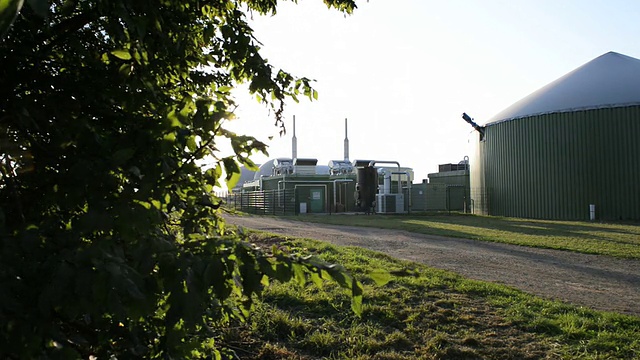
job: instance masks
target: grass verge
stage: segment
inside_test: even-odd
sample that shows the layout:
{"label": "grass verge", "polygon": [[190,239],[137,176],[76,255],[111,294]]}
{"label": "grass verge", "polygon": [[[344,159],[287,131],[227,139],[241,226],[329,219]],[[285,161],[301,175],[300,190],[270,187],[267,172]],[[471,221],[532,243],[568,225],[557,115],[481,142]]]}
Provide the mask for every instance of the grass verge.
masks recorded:
{"label": "grass verge", "polygon": [[[314,286],[301,287],[293,283],[272,283],[267,287],[252,316],[247,322],[225,329],[219,341],[231,348],[243,359],[511,359],[619,359],[640,358],[640,318],[591,310],[541,299],[504,286],[465,279],[457,275],[418,264],[394,259],[383,254],[360,248],[335,246],[313,240],[284,238],[262,233],[254,233],[251,240],[261,246],[286,246],[293,252],[316,254],[327,261],[344,265],[365,287],[362,318],[350,312],[350,300],[345,291],[327,281],[321,290]],[[393,274],[392,280],[383,286],[376,285],[374,278],[380,269]]]}
{"label": "grass verge", "polygon": [[626,258],[640,259],[640,225],[634,224],[597,223],[523,219],[456,214],[449,215],[327,215],[311,215],[291,217],[286,218],[302,221],[331,224],[404,230],[417,233],[504,243],[534,247],[556,249]]}

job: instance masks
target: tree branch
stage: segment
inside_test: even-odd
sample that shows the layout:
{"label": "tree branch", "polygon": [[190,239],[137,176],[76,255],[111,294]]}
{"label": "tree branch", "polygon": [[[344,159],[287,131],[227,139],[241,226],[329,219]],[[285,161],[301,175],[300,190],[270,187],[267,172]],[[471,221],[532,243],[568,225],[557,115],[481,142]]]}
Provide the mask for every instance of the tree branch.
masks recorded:
{"label": "tree branch", "polygon": [[45,36],[49,34],[43,32],[37,39],[37,43],[44,43],[43,51],[47,52],[54,46],[67,39],[69,35],[89,24],[94,21],[99,19],[99,13],[92,10],[77,15],[61,22],[53,27],[51,31],[53,35],[49,37]]}

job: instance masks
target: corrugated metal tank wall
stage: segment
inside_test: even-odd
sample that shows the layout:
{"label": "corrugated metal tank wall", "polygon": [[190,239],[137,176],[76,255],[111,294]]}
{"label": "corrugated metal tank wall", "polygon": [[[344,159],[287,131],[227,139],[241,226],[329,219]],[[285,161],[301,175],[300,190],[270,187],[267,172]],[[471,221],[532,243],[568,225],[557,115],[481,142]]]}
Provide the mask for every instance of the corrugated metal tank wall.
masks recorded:
{"label": "corrugated metal tank wall", "polygon": [[633,106],[541,115],[487,125],[486,130],[486,140],[478,143],[478,153],[471,165],[472,197],[474,201],[474,212],[483,214],[483,208],[491,215],[531,218],[573,220],[589,220],[589,204],[596,204],[596,217],[603,220],[640,219],[640,107]]}

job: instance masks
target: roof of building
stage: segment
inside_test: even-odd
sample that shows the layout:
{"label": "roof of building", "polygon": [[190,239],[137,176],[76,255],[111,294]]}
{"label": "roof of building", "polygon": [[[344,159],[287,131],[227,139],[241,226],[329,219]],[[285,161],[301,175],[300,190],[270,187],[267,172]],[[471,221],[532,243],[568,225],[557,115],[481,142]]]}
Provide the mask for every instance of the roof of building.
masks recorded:
{"label": "roof of building", "polygon": [[255,171],[253,171],[249,169],[244,166],[240,166],[241,173],[240,178],[236,184],[235,188],[241,188],[244,183],[253,180],[254,178]]}
{"label": "roof of building", "polygon": [[[259,166],[259,171],[251,173],[252,179],[257,181],[262,176],[268,177],[273,175],[273,168],[278,162],[282,162],[284,160],[292,161],[291,159],[283,158],[277,159],[271,159]],[[315,173],[319,175],[329,175],[330,171],[329,166],[323,165],[315,165]],[[313,159],[314,160],[317,162],[317,160]]]}
{"label": "roof of building", "polygon": [[640,104],[640,60],[614,52],[608,52],[581,66],[529,95],[497,114],[489,120],[488,124],[536,115],[571,111],[636,105]]}
{"label": "roof of building", "polygon": [[271,159],[259,166],[259,171],[255,172],[254,175],[253,179],[256,180],[260,179],[261,176],[271,176],[274,165],[274,162],[278,159]]}

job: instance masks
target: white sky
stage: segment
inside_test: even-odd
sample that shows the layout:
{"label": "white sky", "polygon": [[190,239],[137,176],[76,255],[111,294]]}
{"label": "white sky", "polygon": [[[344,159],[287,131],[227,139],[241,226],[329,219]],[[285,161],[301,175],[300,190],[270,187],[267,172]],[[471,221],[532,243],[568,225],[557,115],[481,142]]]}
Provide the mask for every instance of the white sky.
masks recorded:
{"label": "white sky", "polygon": [[360,1],[354,14],[346,17],[335,10],[329,11],[321,0],[301,0],[299,5],[281,1],[275,17],[255,17],[251,23],[257,38],[263,43],[262,54],[274,67],[316,80],[315,87],[319,92],[319,100],[311,102],[303,98],[298,105],[291,100],[286,108],[287,135],[280,137],[266,108],[241,92],[236,95],[239,105],[237,119],[227,124],[228,128],[241,134],[253,135],[268,144],[270,157],[255,156],[251,159],[260,164],[271,158],[291,157],[292,116],[296,114],[296,133],[298,141],[298,157],[317,158],[319,166],[343,158],[344,118],[349,120],[350,159],[398,161],[402,166],[414,168],[416,183],[438,169],[438,164],[456,163],[472,153],[470,138],[476,133],[460,116],[465,111],[481,124],[516,101],[583,64],[611,50],[640,59],[640,1],[526,0],[380,0]]}

